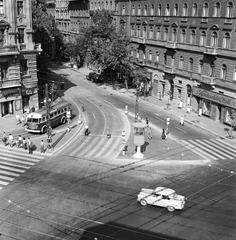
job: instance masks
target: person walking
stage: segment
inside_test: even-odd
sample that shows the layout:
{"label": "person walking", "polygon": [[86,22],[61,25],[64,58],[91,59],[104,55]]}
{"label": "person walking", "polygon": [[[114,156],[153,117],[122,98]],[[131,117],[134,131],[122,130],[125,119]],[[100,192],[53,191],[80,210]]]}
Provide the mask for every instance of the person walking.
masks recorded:
{"label": "person walking", "polygon": [[26,137],[23,137],[22,143],[23,145],[23,147],[26,151],[27,149],[27,142],[25,138]]}
{"label": "person walking", "polygon": [[45,151],[44,145],[44,141],[42,140],[41,139],[40,147],[41,153],[44,153]]}
{"label": "person walking", "polygon": [[25,125],[25,118],[23,114],[21,118],[22,127],[26,126]]}
{"label": "person walking", "polygon": [[13,137],[10,133],[9,136],[9,144],[12,150],[13,144]]}
{"label": "person walking", "polygon": [[198,116],[201,117],[202,115],[202,108],[200,107],[199,109]]}
{"label": "person walking", "polygon": [[21,147],[23,139],[22,139],[21,135],[19,135],[17,145],[18,148]]}
{"label": "person walking", "polygon": [[7,137],[5,132],[3,132],[3,135],[2,140],[5,147],[7,144]]}
{"label": "person walking", "polygon": [[182,115],[180,118],[180,125],[183,126],[184,126],[184,117]]}
{"label": "person walking", "polygon": [[166,135],[165,129],[162,129],[161,139],[164,140],[167,138]]}
{"label": "person walking", "polygon": [[33,152],[33,144],[31,139],[29,137],[28,139],[28,146],[29,154],[32,154]]}
{"label": "person walking", "polygon": [[16,124],[18,125],[20,122],[20,116],[17,112],[16,117]]}
{"label": "person walking", "polygon": [[85,136],[88,136],[89,134],[88,125],[86,125],[85,128]]}

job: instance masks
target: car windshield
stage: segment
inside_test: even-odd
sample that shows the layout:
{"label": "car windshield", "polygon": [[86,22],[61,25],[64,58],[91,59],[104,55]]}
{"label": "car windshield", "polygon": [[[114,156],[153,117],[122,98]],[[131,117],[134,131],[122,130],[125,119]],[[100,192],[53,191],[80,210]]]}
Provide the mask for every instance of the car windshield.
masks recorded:
{"label": "car windshield", "polygon": [[39,119],[33,118],[27,118],[27,122],[36,123],[40,122],[39,121]]}
{"label": "car windshield", "polygon": [[171,194],[170,193],[169,198],[175,199],[178,199],[178,196],[175,192]]}

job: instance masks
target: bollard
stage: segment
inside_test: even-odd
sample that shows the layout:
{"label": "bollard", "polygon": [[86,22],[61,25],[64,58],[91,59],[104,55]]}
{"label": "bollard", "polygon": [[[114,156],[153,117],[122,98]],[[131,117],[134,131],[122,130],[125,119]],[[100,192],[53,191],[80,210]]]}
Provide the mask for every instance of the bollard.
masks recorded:
{"label": "bollard", "polygon": [[126,154],[126,146],[124,144],[122,154],[124,157]]}
{"label": "bollard", "polygon": [[125,109],[125,114],[128,114],[128,106],[126,104]]}
{"label": "bollard", "polygon": [[79,115],[78,122],[78,124],[81,124],[82,123],[81,116],[82,115]]}

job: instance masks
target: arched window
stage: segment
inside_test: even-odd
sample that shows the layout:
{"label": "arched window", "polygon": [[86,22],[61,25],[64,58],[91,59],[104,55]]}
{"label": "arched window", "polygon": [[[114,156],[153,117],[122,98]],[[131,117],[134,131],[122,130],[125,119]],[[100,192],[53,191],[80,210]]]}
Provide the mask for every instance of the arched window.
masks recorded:
{"label": "arched window", "polygon": [[135,36],[135,29],[133,24],[131,27],[131,36]]}
{"label": "arched window", "polygon": [[154,14],[154,5],[151,5],[150,14],[152,17]]}
{"label": "arched window", "polygon": [[188,7],[187,3],[184,3],[183,7],[183,11],[182,16],[184,17],[188,16]]}
{"label": "arched window", "polygon": [[137,57],[139,60],[140,57],[139,50],[137,50]]}
{"label": "arched window", "polygon": [[146,52],[144,51],[142,51],[143,59],[144,61],[146,58]]}
{"label": "arched window", "polygon": [[135,5],[133,5],[132,8],[132,15],[135,15]]}
{"label": "arched window", "polygon": [[166,4],[165,12],[165,16],[170,16],[170,5],[168,4]]}
{"label": "arched window", "polygon": [[164,35],[163,40],[166,41],[168,40],[168,28],[165,28],[164,33]]}
{"label": "arched window", "polygon": [[177,42],[177,30],[174,28],[172,31],[172,40],[173,42]]}
{"label": "arched window", "polygon": [[217,32],[213,32],[211,38],[211,46],[213,47],[217,47],[218,43],[218,36]]}
{"label": "arched window", "polygon": [[204,31],[202,31],[200,35],[200,45],[201,45],[205,46],[206,44],[206,32]]}
{"label": "arched window", "polygon": [[233,80],[235,80],[236,82],[236,66],[234,69],[234,73]]}
{"label": "arched window", "polygon": [[157,15],[160,16],[162,15],[162,5],[160,4],[159,3],[157,11]]}
{"label": "arched window", "polygon": [[171,60],[171,66],[174,67],[175,67],[175,57],[176,56],[172,55]]}
{"label": "arched window", "polygon": [[177,3],[174,5],[173,14],[173,16],[178,16],[179,11],[179,7]]}
{"label": "arched window", "polygon": [[233,17],[233,4],[234,3],[230,2],[228,4],[227,2],[226,13],[226,17]]}
{"label": "arched window", "polygon": [[206,1],[203,5],[203,8],[202,17],[208,17],[209,11],[209,5]]}
{"label": "arched window", "polygon": [[141,15],[141,5],[139,5],[138,8],[138,15]]}
{"label": "arched window", "polygon": [[144,14],[146,17],[147,13],[147,5],[145,5],[144,8]]}
{"label": "arched window", "polygon": [[214,15],[212,16],[216,17],[220,17],[220,3],[218,2],[216,2],[214,8]]}
{"label": "arched window", "polygon": [[180,56],[179,67],[181,69],[183,69],[184,60],[183,56]]}
{"label": "arched window", "polygon": [[198,73],[202,74],[203,64],[203,60],[200,60],[198,66]]}
{"label": "arched window", "polygon": [[182,29],[180,36],[180,42],[182,43],[186,43],[186,30],[184,29]]}
{"label": "arched window", "polygon": [[152,39],[154,38],[153,27],[154,26],[150,26],[149,31],[149,38]]}
{"label": "arched window", "polygon": [[225,80],[226,79],[227,71],[227,67],[224,63],[221,68],[221,78]]}
{"label": "arched window", "polygon": [[138,25],[137,28],[137,37],[141,37],[141,32],[140,25]]}
{"label": "arched window", "polygon": [[123,4],[122,11],[122,15],[125,15],[125,10],[126,10],[124,5]]}
{"label": "arched window", "polygon": [[195,30],[192,30],[190,34],[190,44],[196,44],[196,34]]}
{"label": "arched window", "polygon": [[156,55],[156,62],[159,62],[159,52],[157,50]]}
{"label": "arched window", "polygon": [[146,38],[147,38],[147,30],[146,26],[143,26],[143,36],[141,37]]}
{"label": "arched window", "polygon": [[192,16],[197,16],[198,14],[198,7],[197,3],[194,3],[193,5],[192,12]]}
{"label": "arched window", "polygon": [[167,63],[167,58],[166,53],[164,53],[163,60],[163,64],[166,65]]}
{"label": "arched window", "polygon": [[209,76],[212,77],[214,76],[215,67],[214,63],[210,63],[209,66]]}
{"label": "arched window", "polygon": [[224,37],[223,38],[223,46],[221,47],[229,49],[230,47],[230,34],[229,33],[225,33]]}
{"label": "arched window", "polygon": [[149,60],[152,61],[152,51],[150,49],[149,54]]}
{"label": "arched window", "polygon": [[161,39],[161,32],[160,27],[157,27],[156,30],[156,39],[158,39],[156,40]]}
{"label": "arched window", "polygon": [[190,58],[189,61],[189,71],[193,71],[193,58]]}

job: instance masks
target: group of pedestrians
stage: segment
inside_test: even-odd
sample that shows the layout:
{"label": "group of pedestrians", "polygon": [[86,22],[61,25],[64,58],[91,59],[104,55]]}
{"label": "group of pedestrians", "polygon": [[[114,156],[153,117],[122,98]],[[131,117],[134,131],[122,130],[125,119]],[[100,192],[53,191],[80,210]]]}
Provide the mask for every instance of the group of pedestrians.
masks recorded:
{"label": "group of pedestrians", "polygon": [[22,127],[24,127],[26,123],[26,119],[24,115],[20,116],[19,114],[16,114],[16,124],[19,125],[17,124],[22,124]]}

